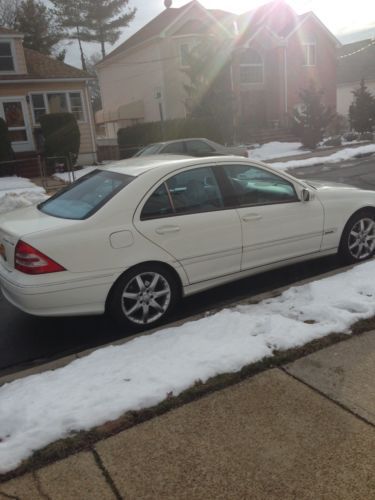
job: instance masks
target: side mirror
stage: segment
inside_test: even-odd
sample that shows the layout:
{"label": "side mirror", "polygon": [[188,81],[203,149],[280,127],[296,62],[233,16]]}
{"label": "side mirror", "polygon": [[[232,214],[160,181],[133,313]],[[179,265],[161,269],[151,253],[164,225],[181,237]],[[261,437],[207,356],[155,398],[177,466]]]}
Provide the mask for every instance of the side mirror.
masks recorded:
{"label": "side mirror", "polygon": [[303,202],[307,202],[310,201],[311,197],[310,191],[306,189],[303,189],[302,191],[302,195],[301,197]]}

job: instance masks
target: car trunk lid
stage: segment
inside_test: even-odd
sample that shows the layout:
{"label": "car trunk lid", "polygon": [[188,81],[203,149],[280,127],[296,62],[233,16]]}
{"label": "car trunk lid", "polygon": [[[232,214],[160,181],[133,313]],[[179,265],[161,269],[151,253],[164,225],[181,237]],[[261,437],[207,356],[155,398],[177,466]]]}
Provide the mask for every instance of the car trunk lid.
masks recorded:
{"label": "car trunk lid", "polygon": [[15,249],[18,241],[32,234],[45,232],[49,230],[64,229],[81,223],[82,221],[78,220],[64,219],[51,216],[43,213],[35,207],[29,207],[24,209],[16,210],[0,217],[0,263],[9,270],[14,269],[14,259]]}

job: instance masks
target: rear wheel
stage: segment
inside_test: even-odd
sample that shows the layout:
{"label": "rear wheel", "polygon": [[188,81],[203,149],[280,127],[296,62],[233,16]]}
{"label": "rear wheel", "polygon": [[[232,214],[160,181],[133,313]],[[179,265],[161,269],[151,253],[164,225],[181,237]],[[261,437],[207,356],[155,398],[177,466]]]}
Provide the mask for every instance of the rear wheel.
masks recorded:
{"label": "rear wheel", "polygon": [[160,323],[169,313],[179,297],[179,289],[177,285],[176,279],[172,272],[162,266],[145,264],[127,272],[116,284],[110,299],[109,306],[109,312],[116,320],[122,324],[130,327],[134,330],[141,330],[153,327]]}
{"label": "rear wheel", "polygon": [[375,211],[366,209],[352,216],[345,227],[342,237],[340,247],[340,253],[346,262],[351,263],[359,262],[368,259],[374,255],[375,247]]}

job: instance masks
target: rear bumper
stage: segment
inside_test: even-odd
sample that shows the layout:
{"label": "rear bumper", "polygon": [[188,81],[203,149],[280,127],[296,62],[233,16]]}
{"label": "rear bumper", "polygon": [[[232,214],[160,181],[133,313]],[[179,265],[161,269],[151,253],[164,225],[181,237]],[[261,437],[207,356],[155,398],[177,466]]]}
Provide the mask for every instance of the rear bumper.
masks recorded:
{"label": "rear bumper", "polygon": [[120,274],[110,274],[77,276],[76,274],[66,272],[53,275],[28,276],[17,271],[10,272],[0,265],[0,286],[5,298],[16,307],[27,313],[39,316],[69,316],[78,315],[101,314],[105,311],[105,302],[111,287]]}

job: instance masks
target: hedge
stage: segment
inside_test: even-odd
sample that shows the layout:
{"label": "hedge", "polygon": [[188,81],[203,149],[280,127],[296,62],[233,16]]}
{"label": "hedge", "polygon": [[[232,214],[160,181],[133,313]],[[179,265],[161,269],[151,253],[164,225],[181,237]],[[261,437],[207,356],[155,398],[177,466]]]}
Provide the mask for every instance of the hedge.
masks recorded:
{"label": "hedge", "polygon": [[80,131],[75,116],[70,113],[55,113],[51,114],[47,114],[40,117],[40,122],[43,136],[45,141],[44,146],[44,152],[47,157],[62,156],[60,157],[70,158],[74,164],[78,156],[80,145]]}
{"label": "hedge", "polygon": [[221,143],[223,139],[219,128],[212,119],[176,119],[162,122],[156,122],[140,123],[129,127],[123,128],[118,130],[118,144],[120,148],[138,145],[147,145],[152,143],[185,138],[203,137]]}

